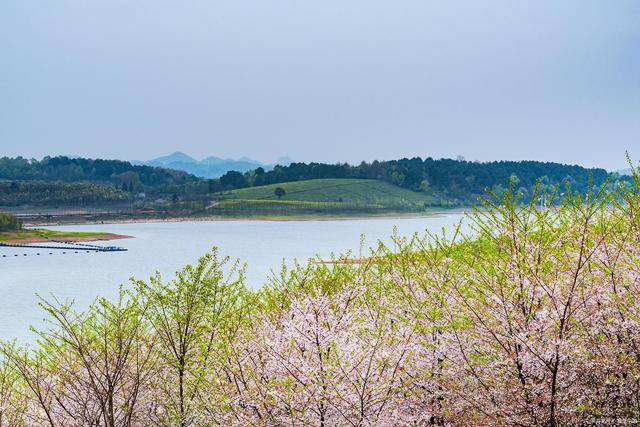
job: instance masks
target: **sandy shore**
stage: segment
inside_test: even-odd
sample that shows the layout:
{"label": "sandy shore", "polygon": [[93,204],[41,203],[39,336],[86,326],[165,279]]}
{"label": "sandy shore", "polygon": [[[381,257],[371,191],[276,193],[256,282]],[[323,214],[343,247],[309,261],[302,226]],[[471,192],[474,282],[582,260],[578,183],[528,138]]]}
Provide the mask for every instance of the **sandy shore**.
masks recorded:
{"label": "sandy shore", "polygon": [[53,239],[37,236],[32,236],[10,240],[2,240],[0,243],[15,244],[20,244],[41,243],[57,241],[74,242],[84,242],[105,241],[134,238],[133,236],[109,233],[106,233],[94,236],[60,236]]}

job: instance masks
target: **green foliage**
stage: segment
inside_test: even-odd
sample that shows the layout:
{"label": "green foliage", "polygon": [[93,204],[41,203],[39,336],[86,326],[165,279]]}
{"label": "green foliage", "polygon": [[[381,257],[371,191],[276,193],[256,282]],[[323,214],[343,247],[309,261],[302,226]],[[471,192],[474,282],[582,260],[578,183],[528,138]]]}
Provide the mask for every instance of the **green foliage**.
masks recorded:
{"label": "green foliage", "polygon": [[191,200],[205,197],[208,193],[222,190],[219,181],[209,181],[197,178],[182,171],[146,166],[135,166],[126,161],[57,157],[46,157],[41,160],[0,157],[0,206],[39,206],[105,204],[117,203],[131,199],[139,193],[145,193],[145,197],[164,198],[170,201],[173,194]]}
{"label": "green foliage", "polygon": [[[499,192],[504,190],[514,177],[518,182],[518,189],[525,193],[524,201],[532,200],[531,191],[539,180],[550,186],[563,185],[569,182],[575,191],[585,192],[603,185],[608,179],[628,181],[630,177],[622,177],[609,173],[603,169],[589,169],[574,165],[565,165],[556,163],[529,161],[499,161],[483,163],[460,160],[422,158],[416,158],[367,163],[363,162],[356,167],[347,164],[293,163],[288,166],[277,166],[271,171],[258,173],[254,171],[245,173],[248,182],[242,181],[238,188],[248,185],[256,187],[274,184],[320,179],[369,179],[378,180],[416,192],[425,192],[439,199],[446,199],[447,203],[462,204],[476,203],[478,197],[485,197],[487,189],[494,189]],[[233,172],[235,177],[233,181],[238,181],[237,172]]]}
{"label": "green foliage", "polygon": [[87,181],[119,184],[128,184],[140,185],[144,187],[155,187],[173,185],[180,185],[198,179],[184,172],[146,166],[135,166],[127,161],[60,157],[46,157],[39,161],[33,159],[0,157],[0,179],[13,180],[34,180],[70,182]]}
{"label": "green foliage", "polygon": [[286,194],[286,190],[284,188],[280,187],[276,187],[274,191],[275,196],[279,198],[280,199]]}
{"label": "green foliage", "polygon": [[30,229],[21,229],[16,231],[0,234],[0,242],[5,241],[19,241],[25,239],[34,238],[63,241],[70,240],[76,238],[87,238],[98,239],[109,236],[109,233],[97,232],[76,232],[55,230],[39,229]]}
{"label": "green foliage", "polygon": [[0,212],[0,232],[5,231],[16,231],[21,229],[22,225],[21,221],[11,214],[5,213]]}
{"label": "green foliage", "polygon": [[[512,179],[517,181],[517,189],[525,203],[533,198],[532,191],[537,182],[549,189],[569,182],[574,190],[583,193],[599,187],[609,180],[612,187],[619,182],[630,182],[631,177],[608,173],[602,169],[589,169],[576,166],[529,161],[513,162],[506,161],[482,163],[447,159],[417,158],[367,163],[363,162],[355,167],[347,164],[293,163],[288,166],[276,166],[272,171],[265,171],[261,168],[244,173],[229,171],[218,179],[204,180],[181,171],[145,166],[135,166],[125,161],[58,157],[45,157],[40,161],[5,157],[0,160],[0,183],[0,205],[15,206],[21,205],[48,206],[64,203],[75,204],[115,203],[124,199],[134,199],[138,193],[145,193],[145,199],[163,199],[167,205],[171,200],[209,202],[213,193],[247,188],[256,189],[265,186],[271,194],[256,196],[248,195],[243,198],[251,199],[273,197],[275,188],[279,187],[286,191],[282,199],[317,201],[341,201],[353,203],[379,203],[387,205],[389,201],[402,199],[424,206],[454,206],[475,203],[479,197],[485,197],[487,189],[503,194]],[[333,191],[325,188],[315,192],[304,190],[296,195],[294,183],[320,179],[367,180],[371,183],[384,182],[389,186],[383,189],[377,184],[338,188]],[[78,184],[78,187],[64,187],[57,182]],[[404,195],[396,194],[399,187],[408,191]],[[86,183],[98,184],[102,187],[88,187]],[[42,182],[52,183],[47,188]],[[278,187],[267,187],[277,183]],[[24,186],[31,186],[26,192]]]}
{"label": "green foliage", "polygon": [[229,171],[219,179],[219,181],[223,187],[228,188],[245,188],[248,184],[247,178],[243,174],[236,171]]}
{"label": "green foliage", "polygon": [[122,189],[113,186],[87,182],[68,183],[62,182],[34,181],[0,181],[0,206],[81,206],[123,202],[127,201],[129,197]]}
{"label": "green foliage", "polygon": [[137,281],[137,295],[142,296],[143,306],[148,307],[147,318],[158,339],[159,348],[169,369],[162,374],[161,406],[165,414],[162,425],[190,425],[194,422],[193,413],[203,383],[206,379],[207,368],[211,358],[221,357],[227,340],[232,339],[243,307],[243,299],[246,292],[243,284],[244,272],[236,263],[229,266],[230,258],[220,258],[216,248],[199,259],[195,266],[188,266],[177,273],[175,280],[164,282],[158,272],[147,282]]}
{"label": "green foliage", "polygon": [[[438,204],[438,200],[428,195],[407,190],[381,181],[365,179],[313,179],[313,180],[289,182],[235,190],[225,197],[240,199],[265,200],[274,200],[279,199],[283,200],[368,205],[378,205],[388,208],[424,208],[424,206],[433,206]],[[282,188],[285,192],[279,198],[275,193],[276,188]]]}

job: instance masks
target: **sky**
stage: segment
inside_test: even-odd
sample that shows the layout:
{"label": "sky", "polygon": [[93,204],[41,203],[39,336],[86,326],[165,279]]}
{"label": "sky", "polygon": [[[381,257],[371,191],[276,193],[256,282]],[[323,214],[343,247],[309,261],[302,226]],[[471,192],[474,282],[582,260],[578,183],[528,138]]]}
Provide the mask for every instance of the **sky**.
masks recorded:
{"label": "sky", "polygon": [[97,158],[150,159],[179,150],[198,158],[209,156],[236,158],[245,156],[267,162],[286,155],[298,161],[356,162],[418,156],[435,158],[463,156],[468,160],[543,160],[616,169],[625,167],[625,150],[640,160],[640,0],[495,0],[473,1],[387,0],[1,0],[0,5],[0,156],[35,157],[59,154]]}

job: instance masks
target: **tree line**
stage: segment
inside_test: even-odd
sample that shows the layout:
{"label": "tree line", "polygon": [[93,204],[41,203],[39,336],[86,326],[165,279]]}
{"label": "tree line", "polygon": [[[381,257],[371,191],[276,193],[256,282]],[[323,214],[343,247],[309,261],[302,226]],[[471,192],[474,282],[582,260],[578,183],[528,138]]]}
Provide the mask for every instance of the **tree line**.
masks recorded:
{"label": "tree line", "polygon": [[592,168],[548,162],[528,161],[513,161],[473,162],[462,160],[425,158],[416,157],[389,161],[363,162],[356,166],[347,164],[293,163],[288,166],[276,166],[271,172],[260,168],[243,174],[233,171],[229,172],[221,177],[218,185],[223,189],[232,189],[303,180],[325,178],[356,178],[381,180],[414,191],[420,191],[464,203],[475,202],[478,197],[486,195],[487,189],[502,195],[512,180],[516,182],[518,191],[522,194],[524,200],[530,200],[533,194],[533,189],[537,184],[551,187],[568,184],[576,191],[587,191],[601,186],[605,181],[625,179],[599,168]]}
{"label": "tree line", "polygon": [[[630,179],[609,173],[603,169],[534,161],[499,161],[482,163],[448,159],[418,158],[383,161],[363,162],[358,165],[313,163],[293,163],[288,166],[278,166],[267,172],[262,167],[245,173],[230,171],[218,179],[202,179],[181,171],[147,166],[135,166],[128,162],[116,160],[59,157],[46,157],[41,160],[0,157],[0,180],[10,181],[57,182],[69,183],[86,182],[117,188],[132,198],[135,194],[144,193],[148,196],[170,200],[203,201],[218,193],[241,188],[320,178],[356,178],[381,180],[410,190],[429,194],[446,201],[447,205],[476,203],[478,197],[484,197],[488,190],[498,195],[502,195],[513,181],[524,202],[530,200],[536,184],[549,188],[568,184],[576,191],[587,191],[599,187],[608,180],[613,186],[618,181]],[[3,184],[1,190],[12,204],[24,203],[23,199],[18,200],[16,192],[6,193],[7,184]],[[33,204],[52,198],[47,195],[39,195],[34,192],[40,189],[33,183]],[[84,194],[69,194],[68,200],[87,200]],[[118,198],[117,192],[102,189],[99,193]],[[65,190],[84,192],[84,187],[70,188]]]}
{"label": "tree line", "polygon": [[28,180],[74,182],[86,181],[112,184],[129,191],[137,190],[141,191],[156,188],[164,188],[183,185],[186,183],[198,181],[196,177],[182,171],[146,166],[136,166],[126,161],[78,158],[71,158],[64,156],[45,157],[41,160],[27,159],[21,157],[13,158],[6,157],[0,158],[0,179],[9,180]]}
{"label": "tree line", "polygon": [[36,206],[101,204],[106,203],[116,203],[125,200],[132,200],[141,193],[153,198],[162,198],[169,201],[181,199],[201,199],[213,191],[211,185],[207,180],[200,179],[185,172],[157,167],[133,165],[127,161],[77,158],[59,157],[46,157],[41,160],[4,157],[0,159],[0,205],[9,206],[29,205]]}
{"label": "tree line", "polygon": [[0,206],[14,207],[19,206],[76,206],[99,205],[129,201],[129,195],[118,187],[88,182],[72,182],[74,183],[39,181],[0,181]]}

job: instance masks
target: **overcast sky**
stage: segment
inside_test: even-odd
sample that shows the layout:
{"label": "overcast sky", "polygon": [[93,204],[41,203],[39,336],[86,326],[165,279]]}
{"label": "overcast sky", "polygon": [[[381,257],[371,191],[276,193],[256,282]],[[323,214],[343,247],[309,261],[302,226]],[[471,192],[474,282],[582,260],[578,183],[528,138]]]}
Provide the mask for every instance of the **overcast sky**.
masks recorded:
{"label": "overcast sky", "polygon": [[445,157],[465,156],[468,160],[537,159],[618,169],[625,166],[624,150],[640,160],[640,0],[534,0],[530,1],[382,0],[1,0],[0,5],[0,155],[35,157],[58,154],[127,159],[148,159],[179,150],[199,158],[211,155],[236,158],[246,156],[269,162],[284,154],[301,161],[357,161],[418,156]]}

